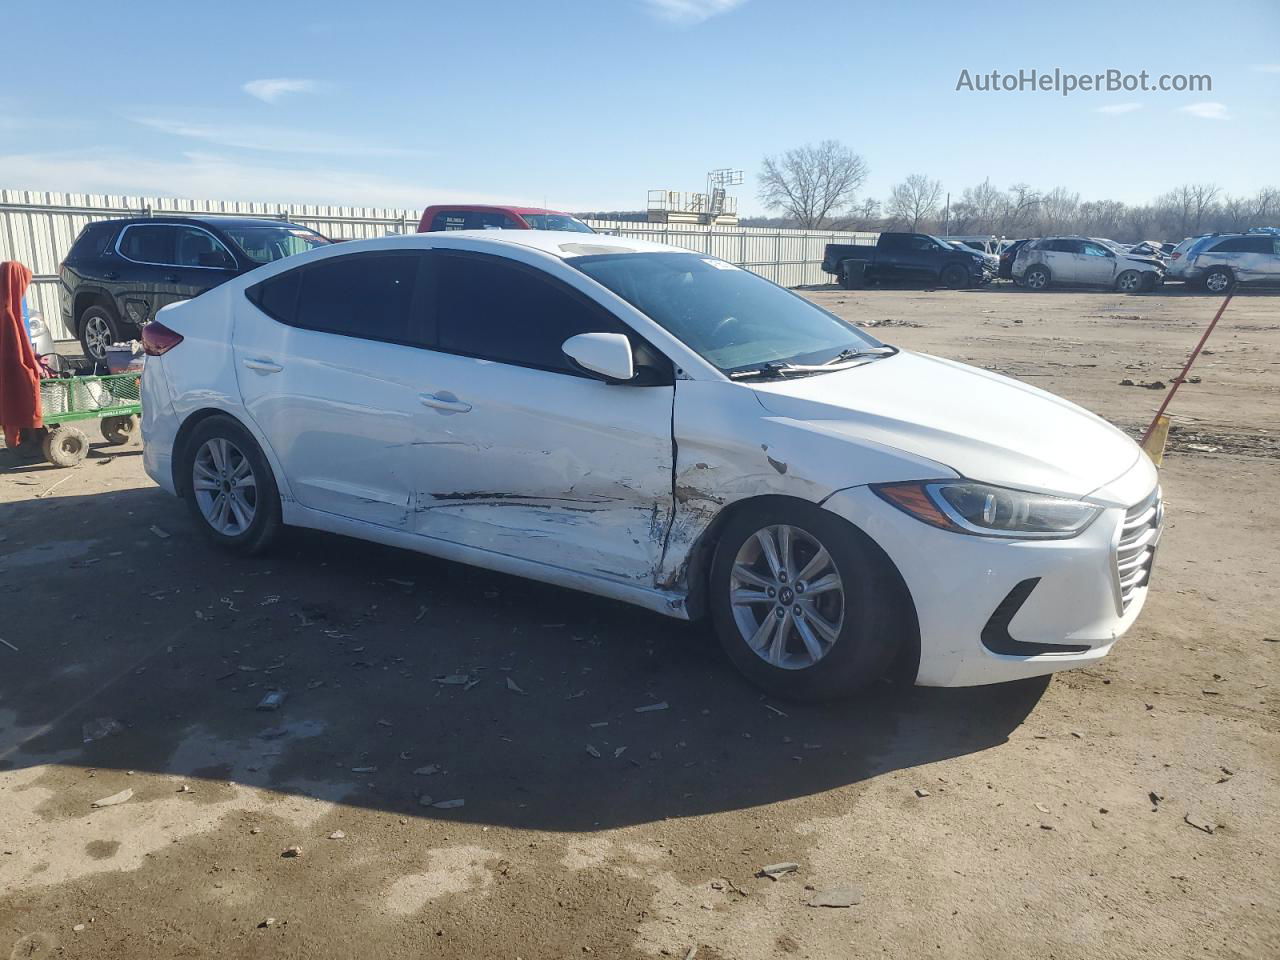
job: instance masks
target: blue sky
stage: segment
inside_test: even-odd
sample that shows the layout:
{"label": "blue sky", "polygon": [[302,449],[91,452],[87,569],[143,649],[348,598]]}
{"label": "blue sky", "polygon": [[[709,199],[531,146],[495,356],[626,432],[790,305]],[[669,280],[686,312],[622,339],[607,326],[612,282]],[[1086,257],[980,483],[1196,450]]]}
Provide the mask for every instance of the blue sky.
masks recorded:
{"label": "blue sky", "polygon": [[[988,177],[999,187],[1023,180],[1044,190],[1060,184],[1093,199],[1141,201],[1187,181],[1214,181],[1231,193],[1249,193],[1280,180],[1280,3],[1097,3],[1084,0],[1030,4],[848,2],[844,0],[508,0],[350,4],[323,0],[194,4],[140,0],[8,1],[5,84],[0,85],[0,187],[406,207],[463,199],[522,202],[568,209],[640,209],[650,188],[699,190],[712,167],[742,167],[748,179],[738,190],[742,212],[761,212],[754,181],[763,156],[826,137],[841,140],[865,156],[871,172],[862,194],[884,199],[892,185],[910,172],[936,177],[954,194]],[[956,92],[959,73],[1056,69],[1212,75],[1211,93]]]}

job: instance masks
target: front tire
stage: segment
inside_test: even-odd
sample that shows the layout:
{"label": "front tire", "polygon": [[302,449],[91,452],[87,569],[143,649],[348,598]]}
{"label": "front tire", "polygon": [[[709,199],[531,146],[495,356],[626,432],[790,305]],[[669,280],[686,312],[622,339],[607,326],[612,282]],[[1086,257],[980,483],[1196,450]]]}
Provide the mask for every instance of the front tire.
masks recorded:
{"label": "front tire", "polygon": [[1049,286],[1051,282],[1049,271],[1045,268],[1041,266],[1034,266],[1027,270],[1023,278],[1023,285],[1029,289],[1037,292],[1046,290]]}
{"label": "front tire", "polygon": [[1116,290],[1123,293],[1133,293],[1137,292],[1141,289],[1143,281],[1139,271],[1133,270],[1126,270],[1117,277],[1116,284]]}
{"label": "front tire", "polygon": [[185,444],[182,462],[184,492],[191,512],[202,532],[215,544],[245,555],[257,554],[267,549],[278,535],[282,524],[278,490],[270,467],[257,443],[245,428],[230,417],[214,416],[198,424]]}
{"label": "front tire", "polygon": [[1206,275],[1203,282],[1206,290],[1211,293],[1218,294],[1227,292],[1235,283],[1235,278],[1232,272],[1225,268],[1215,268]]}
{"label": "front tire", "polygon": [[967,269],[957,264],[952,264],[943,269],[940,276],[942,286],[954,289],[964,288],[969,285],[969,274]]}
{"label": "front tire", "polygon": [[864,534],[840,518],[812,504],[782,500],[749,507],[730,520],[722,532],[710,572],[711,610],[716,631],[728,657],[743,674],[770,694],[793,700],[816,701],[852,695],[880,680],[890,666],[904,632],[900,589],[883,554]]}

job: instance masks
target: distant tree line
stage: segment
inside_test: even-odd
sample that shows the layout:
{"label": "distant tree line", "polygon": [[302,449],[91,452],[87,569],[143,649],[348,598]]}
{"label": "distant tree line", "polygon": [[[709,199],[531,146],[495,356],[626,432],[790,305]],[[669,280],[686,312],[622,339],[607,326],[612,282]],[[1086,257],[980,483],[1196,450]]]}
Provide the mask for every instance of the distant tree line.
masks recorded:
{"label": "distant tree line", "polygon": [[1250,195],[1229,196],[1214,183],[1186,183],[1142,205],[1112,200],[1081,200],[1080,195],[1060,186],[1045,191],[1020,182],[1001,190],[988,180],[952,193],[949,207],[942,182],[922,174],[911,174],[893,187],[884,202],[857,196],[869,170],[863,158],[838,141],[828,140],[763,160],[758,198],[779,216],[741,220],[746,225],[877,231],[888,230],[1013,237],[1073,234],[1105,237],[1126,243],[1146,239],[1175,241],[1198,233],[1242,231],[1254,226],[1280,226],[1280,187],[1264,187]]}

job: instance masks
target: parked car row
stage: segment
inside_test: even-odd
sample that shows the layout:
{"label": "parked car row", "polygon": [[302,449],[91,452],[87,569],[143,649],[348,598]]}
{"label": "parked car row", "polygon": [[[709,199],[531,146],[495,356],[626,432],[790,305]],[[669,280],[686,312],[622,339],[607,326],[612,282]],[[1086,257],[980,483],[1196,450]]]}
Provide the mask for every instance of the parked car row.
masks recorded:
{"label": "parked car row", "polygon": [[1193,285],[1201,286],[1212,293],[1222,293],[1237,283],[1280,283],[1280,230],[1272,228],[1259,228],[1243,234],[1211,234],[1185,240],[1171,253],[1167,275]]}
{"label": "parked car row", "polygon": [[973,286],[988,282],[996,276],[999,264],[996,256],[928,234],[919,233],[881,232],[875,245],[827,244],[821,270],[831,275],[846,289],[856,289],[870,284],[903,282],[929,284],[954,288]]}
{"label": "parked car row", "polygon": [[1164,281],[1165,269],[1161,259],[1134,254],[1104,240],[1085,237],[1048,237],[1027,241],[1019,247],[1011,265],[1011,279],[1029,289],[1039,291],[1054,285],[1098,286],[1128,293],[1153,290]]}

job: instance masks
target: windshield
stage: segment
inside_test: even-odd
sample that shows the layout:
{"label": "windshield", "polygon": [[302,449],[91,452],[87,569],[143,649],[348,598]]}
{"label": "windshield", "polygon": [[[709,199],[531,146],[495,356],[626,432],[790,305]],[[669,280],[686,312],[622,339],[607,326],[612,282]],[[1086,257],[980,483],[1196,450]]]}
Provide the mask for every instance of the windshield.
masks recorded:
{"label": "windshield", "polygon": [[807,300],[748,271],[721,260],[686,252],[611,254],[570,258],[567,262],[626,300],[723,372],[730,373],[773,363],[819,364],[830,361],[846,351],[862,351],[882,344]]}
{"label": "windshield", "polygon": [[596,232],[590,227],[574,217],[564,214],[550,213],[546,214],[523,214],[519,215],[535,230],[551,230],[590,233]]}
{"label": "windshield", "polygon": [[280,225],[224,226],[222,231],[235,242],[248,258],[259,264],[269,263],[332,242],[319,234],[295,225],[284,224]]}

